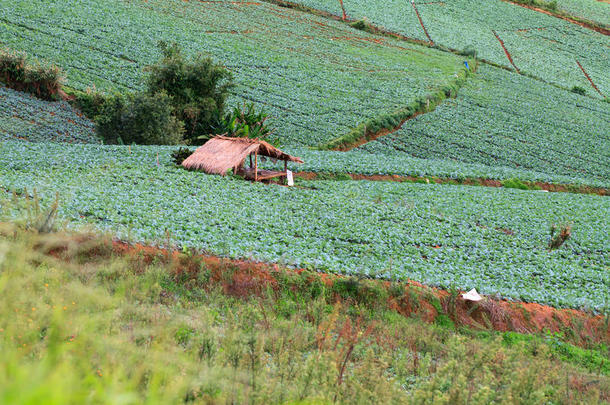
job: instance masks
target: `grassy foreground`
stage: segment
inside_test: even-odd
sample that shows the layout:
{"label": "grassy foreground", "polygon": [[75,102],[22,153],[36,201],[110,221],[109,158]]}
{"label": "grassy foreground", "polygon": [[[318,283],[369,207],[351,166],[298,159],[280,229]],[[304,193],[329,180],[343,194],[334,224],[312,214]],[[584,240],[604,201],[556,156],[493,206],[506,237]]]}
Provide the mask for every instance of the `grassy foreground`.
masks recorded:
{"label": "grassy foreground", "polygon": [[[556,349],[558,341],[510,333],[472,332],[434,324],[347,299],[338,302],[323,291],[284,288],[252,297],[244,283],[239,291],[209,280],[210,272],[202,265],[194,280],[177,271],[170,260],[143,260],[137,256],[117,256],[108,238],[59,233],[40,235],[6,224],[0,224],[0,404],[133,403],[453,403],[602,403],[610,399],[606,349],[578,350],[585,355],[564,357]],[[594,370],[583,358],[598,359]]]}

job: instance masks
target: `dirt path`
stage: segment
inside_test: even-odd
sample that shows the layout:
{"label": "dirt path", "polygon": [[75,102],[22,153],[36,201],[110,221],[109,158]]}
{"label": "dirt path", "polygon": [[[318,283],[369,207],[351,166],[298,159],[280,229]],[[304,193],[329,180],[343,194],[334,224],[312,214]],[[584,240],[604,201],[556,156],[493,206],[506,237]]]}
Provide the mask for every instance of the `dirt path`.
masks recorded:
{"label": "dirt path", "polygon": [[[610,35],[610,30],[596,25],[592,22],[580,21],[573,18],[548,11],[537,7],[519,3],[509,0],[502,0],[502,1],[533,10],[551,16],[562,19],[569,22],[580,26],[600,33],[604,35]],[[610,3],[610,0],[598,0],[606,3]]]}
{"label": "dirt path", "polygon": [[[341,173],[341,175],[347,175],[353,180],[384,181],[429,183],[442,184],[455,184],[475,186],[498,187],[503,187],[502,182],[494,179],[478,178],[468,178],[460,181],[450,178],[441,178],[432,176],[428,177],[418,176],[394,175],[372,175],[352,173]],[[567,185],[539,182],[522,182],[532,189],[544,190],[550,192],[566,192],[584,194],[595,194],[603,196],[610,196],[610,189],[589,186],[575,185]],[[295,172],[294,176],[308,180],[325,179],[329,179],[329,175],[315,172]],[[333,175],[330,175],[331,180]]]}

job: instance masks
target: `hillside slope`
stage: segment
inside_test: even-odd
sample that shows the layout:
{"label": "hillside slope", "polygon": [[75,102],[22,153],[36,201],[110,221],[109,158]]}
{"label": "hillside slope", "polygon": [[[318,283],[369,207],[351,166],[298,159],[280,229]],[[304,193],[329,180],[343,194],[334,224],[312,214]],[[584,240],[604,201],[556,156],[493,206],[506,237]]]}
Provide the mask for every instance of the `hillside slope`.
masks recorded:
{"label": "hillside slope", "polygon": [[0,43],[57,64],[66,71],[68,86],[83,90],[91,86],[108,91],[137,89],[142,87],[143,68],[160,58],[157,43],[161,40],[178,42],[188,55],[202,52],[225,64],[235,75],[237,85],[232,102],[255,101],[271,113],[285,143],[312,146],[335,137],[366,120],[395,110],[451,82],[456,74],[463,69],[462,59],[447,53],[357,31],[341,23],[262,2],[187,2],[175,0],[125,1],[62,0],[49,2],[42,8],[29,1],[11,1],[0,9]]}
{"label": "hillside slope", "polygon": [[400,130],[363,146],[357,149],[380,155],[413,156],[426,159],[446,159],[461,162],[526,169],[552,174],[606,180],[610,179],[610,104],[549,86],[541,82],[493,67],[484,65],[479,68],[478,74],[462,87],[456,99],[447,100],[434,111],[406,122]]}
{"label": "hillside slope", "polygon": [[[60,214],[76,223],[91,224],[114,233],[125,239],[153,243],[167,240],[168,234],[175,243],[224,256],[283,263],[325,271],[373,277],[410,279],[447,288],[454,286],[467,290],[474,287],[487,294],[499,293],[504,297],[570,307],[607,311],[610,287],[607,258],[610,254],[610,198],[600,196],[477,187],[358,181],[300,181],[295,189],[185,171],[170,164],[167,148],[147,147],[118,147],[94,145],[29,144],[5,141],[0,152],[0,180],[5,190],[21,193],[35,188],[48,204],[58,191],[61,197]],[[572,237],[560,250],[548,252],[549,228],[553,225],[572,224]],[[160,164],[155,164],[159,152]]]}
{"label": "hillside slope", "polygon": [[[354,0],[343,0],[347,15],[353,19],[365,18],[373,24],[410,38],[427,41],[429,36],[434,43],[458,50],[470,47],[477,51],[479,57],[512,69],[516,69],[545,81],[568,88],[579,86],[587,89],[588,93],[595,97],[601,98],[578,66],[578,60],[605,97],[610,96],[610,62],[607,49],[610,45],[610,37],[554,17],[499,0],[487,0],[415,1],[413,6],[410,1]],[[316,0],[298,0],[294,2],[326,10],[337,16],[343,15],[338,1]],[[610,8],[607,3],[601,6]]]}

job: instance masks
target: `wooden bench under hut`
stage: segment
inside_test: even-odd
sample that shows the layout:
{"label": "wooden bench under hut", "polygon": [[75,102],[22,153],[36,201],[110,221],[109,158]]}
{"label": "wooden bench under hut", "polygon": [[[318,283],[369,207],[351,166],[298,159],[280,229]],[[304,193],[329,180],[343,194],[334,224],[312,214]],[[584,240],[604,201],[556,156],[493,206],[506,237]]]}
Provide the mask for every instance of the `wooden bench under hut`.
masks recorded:
{"label": "wooden bench under hut", "polygon": [[[225,175],[231,168],[235,174],[240,175],[249,180],[260,181],[275,178],[286,179],[288,162],[304,163],[301,158],[291,156],[274,147],[267,142],[257,139],[216,136],[197,149],[193,154],[183,161],[182,166],[190,170],[200,170],[210,174]],[[258,156],[284,161],[284,171],[262,170],[258,168]],[[249,168],[245,166],[248,157]]]}

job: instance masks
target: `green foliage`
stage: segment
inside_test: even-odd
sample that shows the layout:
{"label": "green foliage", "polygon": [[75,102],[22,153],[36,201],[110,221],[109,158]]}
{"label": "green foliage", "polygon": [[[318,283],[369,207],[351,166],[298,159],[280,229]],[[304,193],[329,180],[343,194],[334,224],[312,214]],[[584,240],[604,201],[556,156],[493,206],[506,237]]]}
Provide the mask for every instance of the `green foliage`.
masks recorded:
{"label": "green foliage", "polygon": [[58,98],[58,93],[61,88],[63,78],[63,74],[59,67],[52,65],[30,64],[25,53],[19,52],[13,52],[6,50],[0,50],[0,80],[8,86],[19,91],[27,92],[45,100],[54,100]]}
{"label": "green foliage", "polygon": [[[521,402],[560,403],[568,397],[572,403],[592,403],[610,392],[605,348],[589,350],[565,344],[558,334],[539,338],[509,333],[505,339],[494,338],[495,334],[465,336],[457,331],[402,316],[395,312],[366,310],[359,306],[334,306],[322,296],[304,303],[283,289],[262,299],[234,299],[213,288],[188,287],[172,279],[172,263],[142,264],[138,259],[99,253],[107,250],[111,240],[83,234],[37,235],[16,230],[6,223],[0,223],[0,358],[0,403],[23,404],[121,403],[125,404],[222,403],[435,403],[439,404]],[[59,256],[49,254],[49,248],[70,246]],[[198,290],[198,300],[192,300],[188,290]],[[74,256],[83,251],[90,251],[77,262]]]}
{"label": "green foliage", "polygon": [[466,56],[473,58],[476,58],[477,56],[477,52],[473,45],[467,45],[460,53],[461,55]]}
{"label": "green foliage", "polygon": [[63,101],[50,101],[42,100],[30,94],[18,91],[5,87],[0,87],[0,102],[2,106],[0,110],[0,139],[18,139],[33,142],[100,143],[95,134],[94,123],[82,116],[79,112]]}
{"label": "green foliage", "polygon": [[327,142],[320,144],[317,148],[321,150],[342,150],[351,149],[356,144],[375,138],[380,130],[388,130],[392,131],[403,121],[417,114],[434,110],[445,98],[455,96],[458,90],[466,81],[471,72],[465,68],[455,75],[450,84],[445,84],[435,91],[390,114],[385,114],[368,120],[349,131],[349,132]]}
{"label": "green foliage", "polygon": [[[591,77],[597,77],[601,83],[596,83],[603,94],[610,94],[610,83],[602,78],[607,77],[606,36],[594,34],[567,21],[562,21],[539,12],[498,0],[481,3],[464,0],[453,0],[449,9],[444,3],[423,2],[419,12],[427,31],[439,49],[463,50],[465,46],[471,45],[478,51],[476,57],[504,67],[513,68],[498,41],[491,31],[497,31],[511,54],[514,62],[521,72],[535,77],[546,83],[551,83],[569,89],[575,82],[587,86],[587,80],[574,63],[575,59],[583,61]],[[393,0],[371,0],[365,1],[345,2],[345,9],[350,18],[358,20],[365,18],[376,27],[420,41],[428,40],[416,13],[410,3]],[[604,3],[594,0],[512,0],[516,2],[547,10],[555,15],[564,16],[606,29],[610,26],[610,12]],[[331,3],[326,0],[298,0],[295,2],[329,12],[341,19],[342,11],[338,2]],[[553,34],[537,28],[553,26]],[[561,42],[563,46],[549,45],[549,40]],[[523,96],[519,93],[515,98]]]}
{"label": "green foliage", "polygon": [[230,90],[233,86],[231,73],[221,65],[214,62],[211,58],[200,55],[189,61],[185,58],[180,47],[177,43],[167,44],[161,40],[159,47],[163,56],[159,62],[147,67],[148,76],[146,81],[147,85],[147,91],[153,95],[163,91],[171,97],[173,112],[176,118],[184,123],[185,139],[194,142],[202,142],[209,134],[218,133],[217,125],[223,118],[226,100]]}
{"label": "green foliage", "polygon": [[[433,111],[408,121],[397,131],[360,146],[358,150],[381,156],[412,158],[417,157],[430,162],[441,160],[484,165],[497,168],[525,169],[548,174],[606,179],[610,179],[610,166],[604,163],[606,159],[603,153],[604,135],[610,132],[610,110],[603,101],[587,97],[581,97],[563,89],[559,89],[529,78],[487,65],[481,65],[460,89],[455,99],[446,100]],[[525,180],[530,180],[519,175],[494,177],[500,179],[515,177]],[[559,100],[552,103],[548,100]]]}
{"label": "green foliage", "polygon": [[87,117],[91,120],[95,120],[97,116],[99,116],[105,104],[113,102],[113,97],[89,88],[85,91],[73,91],[74,100],[71,103],[83,113]]}
{"label": "green foliage", "polygon": [[[430,88],[441,86],[463,67],[462,57],[422,46],[407,44],[396,39],[384,38],[383,43],[374,42],[368,34],[355,30],[344,23],[267,3],[262,7],[248,7],[247,12],[227,1],[209,3],[157,0],[143,2],[108,0],[102,3],[96,0],[69,0],[53,3],[53,7],[32,7],[32,2],[17,0],[4,10],[3,18],[10,23],[2,40],[7,46],[28,51],[36,57],[54,61],[66,70],[68,86],[82,90],[95,85],[98,90],[105,92],[145,91],[147,86],[141,67],[155,63],[158,57],[156,50],[158,39],[180,43],[184,60],[191,65],[197,52],[212,56],[217,63],[221,63],[233,73],[236,86],[226,104],[232,106],[252,101],[272,116],[283,145],[313,146],[346,132],[363,120],[384,114],[427,94]],[[251,30],[261,25],[282,29]],[[58,38],[62,38],[62,47],[55,46]],[[285,17],[290,18],[293,23],[286,25]],[[28,30],[25,26],[39,28],[35,31]],[[151,36],[151,27],[155,27],[155,33]],[[292,37],[292,45],[285,40]],[[213,129],[202,134],[214,133]]]}
{"label": "green foliage", "polygon": [[[131,147],[103,145],[39,144],[4,141],[0,155],[0,183],[9,191],[36,187],[47,206],[57,191],[69,196],[60,208],[59,215],[81,224],[92,224],[138,242],[154,241],[167,243],[167,228],[173,243],[219,255],[312,268],[323,271],[361,275],[377,273],[394,280],[410,279],[446,288],[454,284],[462,289],[475,287],[484,294],[500,293],[503,297],[562,306],[602,310],[606,305],[606,259],[610,238],[606,218],[610,209],[610,200],[601,196],[564,193],[545,193],[486,187],[372,181],[299,181],[299,187],[291,188],[257,185],[176,169],[170,157],[172,147],[146,146]],[[570,220],[574,223],[574,237],[556,254],[547,253],[548,225]],[[256,210],[245,209],[253,204],[257,206]]]}
{"label": "green foliage", "polygon": [[356,29],[370,33],[374,33],[376,31],[375,30],[371,25],[366,18],[350,23],[350,26]]}
{"label": "green foliage", "polygon": [[[245,104],[241,107],[237,106],[223,118],[216,130],[216,132],[229,137],[239,137],[266,140],[273,133],[274,128],[270,127],[266,122],[269,117],[263,110],[257,112],[254,103],[249,104]],[[199,139],[206,139],[204,137]]]}
{"label": "green foliage", "polygon": [[570,344],[563,341],[561,334],[546,333],[545,335],[541,336],[519,334],[515,332],[503,332],[502,337],[503,343],[508,346],[520,346],[530,351],[544,343],[548,345],[552,353],[560,359],[582,367],[595,373],[610,376],[610,365],[608,348],[602,344],[595,348],[591,348],[587,349]]}
{"label": "green foliage", "polygon": [[100,114],[96,117],[96,129],[98,134],[107,144],[153,144],[157,145],[166,144],[177,144],[183,141],[184,127],[172,114],[172,98],[163,92],[159,92],[154,94],[140,93],[126,96],[116,95],[103,104]]}
{"label": "green foliage", "polygon": [[439,314],[435,319],[435,323],[440,326],[446,328],[455,328],[455,324],[454,323],[448,315],[444,314]]}
{"label": "green foliage", "polygon": [[502,186],[507,188],[511,188],[525,190],[529,189],[529,187],[520,180],[516,178],[511,178],[513,179],[509,179],[502,181]]}
{"label": "green foliage", "polygon": [[189,157],[193,152],[191,149],[184,147],[180,147],[180,148],[173,151],[172,150],[171,157],[173,162],[177,165],[181,165],[183,161]]}
{"label": "green foliage", "polygon": [[584,87],[578,86],[574,86],[571,88],[571,92],[581,95],[586,95],[586,90]]}

